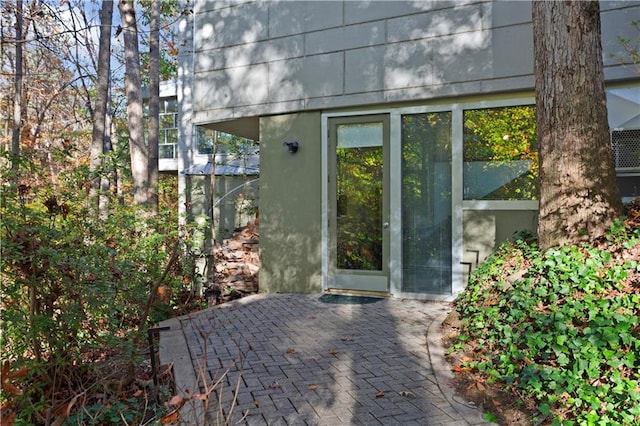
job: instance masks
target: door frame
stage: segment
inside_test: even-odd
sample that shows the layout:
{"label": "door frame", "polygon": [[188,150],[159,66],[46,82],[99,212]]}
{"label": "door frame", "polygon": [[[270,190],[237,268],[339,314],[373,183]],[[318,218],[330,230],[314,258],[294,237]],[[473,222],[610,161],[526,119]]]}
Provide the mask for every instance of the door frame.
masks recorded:
{"label": "door frame", "polygon": [[[435,300],[451,300],[464,289],[463,240],[463,214],[465,210],[537,210],[538,202],[534,200],[513,201],[491,200],[463,200],[463,110],[471,109],[516,106],[535,104],[535,99],[529,94],[518,94],[511,97],[509,96],[485,100],[467,100],[457,103],[443,103],[423,106],[405,107],[325,113],[321,113],[322,149],[322,224],[321,228],[322,274],[322,283],[324,292],[328,289],[329,272],[328,265],[328,169],[329,162],[328,143],[328,119],[334,117],[365,116],[383,114],[389,114],[390,143],[389,162],[389,201],[390,205],[389,220],[390,224],[389,249],[389,291],[392,296],[401,298]],[[400,175],[402,162],[401,153],[401,116],[405,114],[436,113],[439,112],[451,112],[452,151],[451,196],[452,221],[451,232],[452,260],[452,295],[443,295],[408,293],[402,292],[402,217],[400,208],[402,199],[402,180]]]}
{"label": "door frame", "polygon": [[[372,292],[385,295],[390,293],[390,232],[389,228],[390,216],[390,187],[389,183],[390,169],[389,162],[390,140],[390,117],[388,113],[378,114],[371,113],[354,116],[339,115],[327,118],[327,157],[331,160],[326,164],[327,179],[328,191],[326,199],[328,216],[327,227],[327,260],[328,264],[327,285],[326,289],[334,290],[340,292]],[[338,269],[336,265],[337,227],[335,186],[337,182],[336,164],[334,151],[337,147],[338,126],[343,124],[350,125],[365,124],[368,123],[381,123],[383,127],[382,141],[380,147],[382,151],[383,165],[382,188],[382,213],[380,230],[382,239],[382,270],[356,270]],[[386,226],[381,225],[386,222]]]}
{"label": "door frame", "polygon": [[[328,113],[321,114],[322,149],[321,153],[322,173],[321,184],[322,208],[321,246],[322,258],[322,287],[324,292],[330,290],[332,277],[329,265],[329,236],[329,203],[330,189],[329,173],[331,160],[329,150],[329,119],[339,117],[364,117],[387,114],[389,118],[389,193],[388,197],[389,207],[389,253],[388,258],[389,294],[393,297],[428,300],[450,300],[464,288],[462,261],[463,246],[462,213],[462,171],[463,164],[462,147],[462,104],[446,104],[444,105],[411,107]],[[402,163],[401,142],[401,116],[407,114],[446,112],[452,112],[452,179],[451,183],[452,223],[451,235],[452,241],[452,295],[409,293],[402,291],[402,214],[401,210],[402,188],[401,167]]]}

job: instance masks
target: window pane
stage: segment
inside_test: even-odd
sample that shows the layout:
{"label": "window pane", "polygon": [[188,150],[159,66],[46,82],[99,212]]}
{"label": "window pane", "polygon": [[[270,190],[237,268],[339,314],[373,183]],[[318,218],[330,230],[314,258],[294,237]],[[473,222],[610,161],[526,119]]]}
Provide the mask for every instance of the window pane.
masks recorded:
{"label": "window pane", "polygon": [[214,130],[209,129],[202,127],[197,127],[197,146],[198,154],[203,155],[209,155],[213,154]]}
{"label": "window pane", "polygon": [[339,126],[337,130],[338,144],[338,148],[350,148],[376,146],[381,146],[383,138],[383,123],[363,123],[365,124],[345,125]]}
{"label": "window pane", "polygon": [[173,99],[165,100],[164,111],[169,113],[170,112],[177,113],[177,101],[174,97]]}
{"label": "window pane", "polygon": [[176,114],[172,113],[170,114],[161,114],[160,117],[160,128],[162,129],[173,128],[177,127],[176,124]]}
{"label": "window pane", "polygon": [[159,158],[164,159],[169,159],[174,158],[175,149],[175,145],[173,144],[170,145],[162,144],[160,145],[159,146]]}
{"label": "window pane", "polygon": [[239,136],[219,131],[217,131],[216,141],[217,143],[216,152],[219,154],[229,154],[236,155],[249,154],[255,151],[256,143],[252,140]]}
{"label": "window pane", "polygon": [[178,140],[178,130],[176,129],[167,129],[169,130],[165,130],[166,134],[165,139],[165,143],[170,144],[176,144]]}
{"label": "window pane", "polygon": [[[383,243],[382,245],[382,219],[383,163],[382,132],[378,137],[356,147],[341,147],[344,134],[340,129],[354,126],[338,126],[338,146],[336,150],[337,220],[337,267],[340,269],[382,271]],[[351,145],[352,139],[346,142],[347,146]]]}
{"label": "window pane", "polygon": [[451,232],[452,221],[451,192],[451,112],[446,112],[409,115],[402,115],[402,288],[403,292],[451,294],[451,275],[452,255]]}
{"label": "window pane", "polygon": [[464,111],[464,199],[501,200],[526,200],[537,199],[538,158],[536,134],[535,109],[533,105],[500,108],[469,110]]}

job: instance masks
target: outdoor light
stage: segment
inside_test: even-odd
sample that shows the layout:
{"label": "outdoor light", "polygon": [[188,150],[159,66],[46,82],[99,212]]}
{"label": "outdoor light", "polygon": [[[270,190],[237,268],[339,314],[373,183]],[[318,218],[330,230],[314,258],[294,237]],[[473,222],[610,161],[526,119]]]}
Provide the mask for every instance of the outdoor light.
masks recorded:
{"label": "outdoor light", "polygon": [[287,146],[290,153],[294,154],[298,151],[299,147],[299,142],[295,141],[291,142],[283,142],[283,146]]}

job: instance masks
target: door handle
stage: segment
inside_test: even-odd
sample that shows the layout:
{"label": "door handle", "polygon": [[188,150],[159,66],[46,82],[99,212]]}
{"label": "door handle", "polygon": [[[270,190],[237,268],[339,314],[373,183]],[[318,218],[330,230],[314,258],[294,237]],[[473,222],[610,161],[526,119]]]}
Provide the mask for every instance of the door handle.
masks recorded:
{"label": "door handle", "polygon": [[385,229],[389,228],[390,225],[389,222],[385,222],[382,225]]}

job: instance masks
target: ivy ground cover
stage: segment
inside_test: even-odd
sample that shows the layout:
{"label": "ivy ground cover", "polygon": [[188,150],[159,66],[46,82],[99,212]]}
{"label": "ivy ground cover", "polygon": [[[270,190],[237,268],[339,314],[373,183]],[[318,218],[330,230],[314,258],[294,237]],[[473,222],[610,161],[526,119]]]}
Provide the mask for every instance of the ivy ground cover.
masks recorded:
{"label": "ivy ground cover", "polygon": [[453,366],[455,370],[511,392],[533,413],[531,424],[578,425],[640,425],[640,206],[637,201],[629,210],[629,216],[615,224],[606,238],[587,245],[556,248],[541,253],[534,238],[525,235],[501,246],[472,276],[467,289],[457,300],[456,309],[462,319],[460,333],[450,350],[465,352],[460,365]]}

